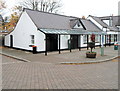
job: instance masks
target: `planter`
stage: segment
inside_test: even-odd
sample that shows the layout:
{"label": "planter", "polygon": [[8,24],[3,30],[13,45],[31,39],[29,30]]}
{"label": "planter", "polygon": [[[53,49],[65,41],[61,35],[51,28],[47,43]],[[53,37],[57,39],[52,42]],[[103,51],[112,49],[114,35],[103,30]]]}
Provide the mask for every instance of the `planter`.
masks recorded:
{"label": "planter", "polygon": [[86,55],[87,58],[96,58],[96,52],[92,52],[91,54],[91,52],[87,52]]}

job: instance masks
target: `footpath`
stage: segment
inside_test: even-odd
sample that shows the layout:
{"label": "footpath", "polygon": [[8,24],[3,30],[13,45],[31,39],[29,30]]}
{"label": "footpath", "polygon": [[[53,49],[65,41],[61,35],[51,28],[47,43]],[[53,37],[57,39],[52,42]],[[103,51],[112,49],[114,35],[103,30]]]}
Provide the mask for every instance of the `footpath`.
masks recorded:
{"label": "footpath", "polygon": [[[117,57],[118,57],[118,50],[114,50],[114,46],[106,46],[108,47],[104,47],[104,56],[101,56],[101,51],[100,47],[98,47],[92,50],[96,52],[97,52],[97,57],[95,58],[86,58],[86,52],[91,50],[89,49],[90,50],[85,49],[81,49],[81,51],[77,50],[79,49],[72,50],[72,52],[69,52],[69,50],[61,51],[61,54],[58,54],[58,52],[49,52],[47,57],[46,55],[45,57],[44,53],[40,53],[34,54],[32,52],[28,52],[20,50],[12,49],[13,48],[1,47],[0,50],[0,54],[4,55],[5,56],[11,57],[12,58],[20,60],[18,61],[31,62],[35,62],[50,63],[68,64],[81,64],[96,63],[104,62],[109,61]],[[3,58],[2,60],[4,60]]]}

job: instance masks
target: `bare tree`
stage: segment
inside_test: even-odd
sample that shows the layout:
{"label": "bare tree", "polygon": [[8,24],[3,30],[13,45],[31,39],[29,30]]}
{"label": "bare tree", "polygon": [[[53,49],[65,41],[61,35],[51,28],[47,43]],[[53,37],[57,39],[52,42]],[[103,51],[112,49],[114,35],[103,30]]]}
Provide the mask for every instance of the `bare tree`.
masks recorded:
{"label": "bare tree", "polygon": [[21,13],[22,13],[23,9],[23,7],[21,6],[14,6],[11,10],[14,12],[18,14],[19,17]]}
{"label": "bare tree", "polygon": [[0,0],[0,10],[4,8],[6,8],[6,2],[4,0]]}
{"label": "bare tree", "polygon": [[36,10],[47,12],[57,13],[62,6],[61,1],[62,0],[57,1],[59,0],[25,0],[21,2],[20,1],[20,6],[24,7],[22,8],[27,8],[31,9]]}

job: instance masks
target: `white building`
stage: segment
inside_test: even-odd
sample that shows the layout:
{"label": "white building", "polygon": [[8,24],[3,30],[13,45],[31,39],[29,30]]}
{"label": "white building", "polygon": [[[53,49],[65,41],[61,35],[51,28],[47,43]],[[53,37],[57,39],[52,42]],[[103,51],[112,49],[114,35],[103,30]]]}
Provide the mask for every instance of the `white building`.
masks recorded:
{"label": "white building", "polygon": [[[59,50],[59,54],[60,52],[60,50],[70,49],[71,52],[71,49],[79,48],[79,49],[83,47],[87,47],[87,44],[90,40],[90,34],[95,33],[96,35],[96,45],[101,45],[101,37],[100,35],[102,30],[97,26],[93,23],[92,24],[91,20],[81,19],[77,17],[75,17],[60,15],[51,13],[36,11],[30,10],[25,8],[17,24],[15,29],[12,32],[5,36],[5,46],[11,47],[13,48],[25,50],[29,51],[33,51],[33,47],[32,46],[36,47],[36,51],[39,52],[45,52],[47,56],[47,51],[55,51]],[[69,43],[70,42],[72,43]]]}
{"label": "white building", "polygon": [[96,25],[105,32],[107,33],[105,36],[105,43],[106,45],[110,45],[112,43],[113,45],[114,42],[118,42],[118,34],[120,30],[120,24],[119,19],[120,21],[120,16],[112,16],[98,17],[89,15],[88,19],[89,19]]}

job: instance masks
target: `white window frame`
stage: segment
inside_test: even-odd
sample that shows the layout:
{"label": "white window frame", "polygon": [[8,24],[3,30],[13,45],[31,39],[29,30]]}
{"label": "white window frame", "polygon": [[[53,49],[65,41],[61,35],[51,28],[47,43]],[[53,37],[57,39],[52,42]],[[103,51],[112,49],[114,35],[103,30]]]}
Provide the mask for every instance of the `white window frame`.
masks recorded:
{"label": "white window frame", "polygon": [[83,35],[83,43],[86,44],[87,42],[87,35]]}
{"label": "white window frame", "polygon": [[95,42],[98,43],[100,42],[100,35],[95,35]]}
{"label": "white window frame", "polygon": [[30,35],[31,39],[31,44],[35,44],[35,36],[34,35]]}

